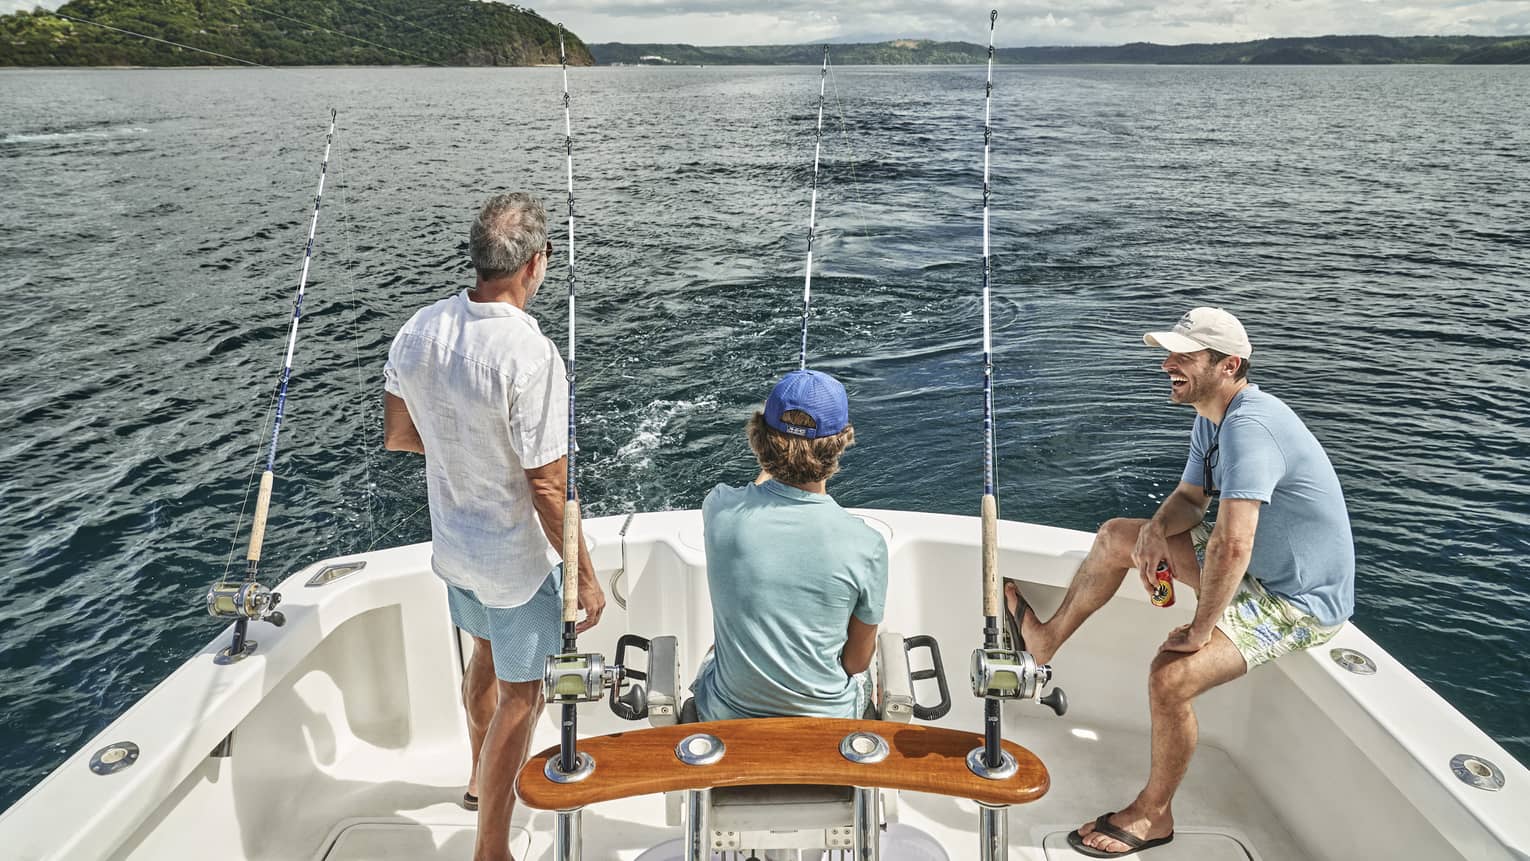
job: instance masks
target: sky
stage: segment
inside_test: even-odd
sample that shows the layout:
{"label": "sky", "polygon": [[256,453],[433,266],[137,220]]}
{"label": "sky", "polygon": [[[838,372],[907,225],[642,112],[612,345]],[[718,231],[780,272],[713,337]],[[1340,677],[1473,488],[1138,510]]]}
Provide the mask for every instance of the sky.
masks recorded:
{"label": "sky", "polygon": [[[1333,34],[1428,35],[1530,35],[1530,0],[1158,0],[1070,0],[1066,2],[1026,1],[993,3],[1000,11],[996,41],[1002,47],[1033,45],[1112,45],[1143,41],[1173,44],[1251,40],[1274,36],[1307,36]],[[987,43],[989,3],[942,0],[772,0],[569,0],[556,5],[533,2],[524,5],[550,20],[561,22],[588,42],[676,42],[703,45],[789,44],[919,38]],[[0,13],[34,6],[58,8],[60,1],[0,0]]]}

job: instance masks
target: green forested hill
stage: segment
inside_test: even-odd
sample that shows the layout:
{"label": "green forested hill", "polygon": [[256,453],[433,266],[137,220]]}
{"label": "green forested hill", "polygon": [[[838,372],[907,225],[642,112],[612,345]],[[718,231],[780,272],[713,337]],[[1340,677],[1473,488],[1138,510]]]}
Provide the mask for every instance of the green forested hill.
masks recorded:
{"label": "green forested hill", "polygon": [[[532,65],[558,62],[557,26],[529,9],[500,3],[471,0],[139,0],[74,0],[57,9],[60,15],[82,19],[266,65],[390,64],[493,65]],[[69,20],[42,10],[0,16],[0,66],[172,65],[214,65],[231,61]],[[569,63],[587,65],[594,63],[587,48],[577,36],[566,34]]]}
{"label": "green forested hill", "polygon": [[[1045,47],[1001,48],[996,53],[997,63],[1101,63],[1275,65],[1423,63],[1530,63],[1530,37],[1427,37],[1323,36],[1268,39],[1237,43],[1170,45],[1139,43],[1110,47]],[[821,45],[699,47],[685,44],[596,43],[590,47],[600,64],[817,64],[821,57]],[[831,44],[831,61],[843,65],[874,64],[976,64],[986,60],[986,47],[974,43],[898,40],[878,43]]]}

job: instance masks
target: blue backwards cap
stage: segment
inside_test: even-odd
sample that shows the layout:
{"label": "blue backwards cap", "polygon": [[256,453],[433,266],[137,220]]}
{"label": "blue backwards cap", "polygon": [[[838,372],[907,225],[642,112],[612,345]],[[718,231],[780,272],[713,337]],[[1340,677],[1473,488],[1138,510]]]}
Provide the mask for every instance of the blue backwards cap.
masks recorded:
{"label": "blue backwards cap", "polygon": [[[771,391],[763,412],[765,423],[773,429],[787,434],[811,439],[830,436],[840,433],[849,423],[847,395],[842,384],[830,375],[817,371],[803,369],[791,372],[781,379]],[[783,420],[784,413],[795,409],[812,418],[816,426],[812,428],[793,425]]]}

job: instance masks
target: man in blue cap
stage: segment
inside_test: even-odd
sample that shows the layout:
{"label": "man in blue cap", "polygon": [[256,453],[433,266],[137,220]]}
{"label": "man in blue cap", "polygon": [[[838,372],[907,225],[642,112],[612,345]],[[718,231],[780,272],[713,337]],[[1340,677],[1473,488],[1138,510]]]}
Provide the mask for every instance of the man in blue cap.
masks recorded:
{"label": "man in blue cap", "polygon": [[738,488],[719,483],[702,503],[715,641],[713,653],[704,660],[693,687],[698,715],[702,720],[798,715],[859,718],[870,700],[864,678],[875,649],[877,627],[883,617],[889,556],[881,535],[839,506],[826,492],[826,480],[838,471],[839,456],[855,441],[844,387],[830,375],[808,369],[788,373],[773,389],[762,412],[756,412],[747,426],[748,440],[762,470],[755,482]]}

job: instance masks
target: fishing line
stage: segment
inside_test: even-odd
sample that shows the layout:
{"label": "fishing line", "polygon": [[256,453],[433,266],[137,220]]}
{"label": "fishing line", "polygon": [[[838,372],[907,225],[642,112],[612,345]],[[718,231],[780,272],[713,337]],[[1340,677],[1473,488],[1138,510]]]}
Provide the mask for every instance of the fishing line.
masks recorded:
{"label": "fishing line", "polygon": [[[831,64],[829,71],[829,79],[834,94],[839,121],[842,141],[850,153],[849,167],[852,183],[852,202],[856,217],[861,226],[861,237],[870,245],[871,238],[869,228],[864,216],[864,198],[861,193],[856,166],[858,160],[855,148],[848,135],[847,125],[845,121],[844,107],[837,88],[837,77]],[[897,263],[884,255],[877,254],[871,256],[886,263]]]}
{"label": "fishing line", "polygon": [[376,522],[373,507],[374,496],[372,474],[373,448],[367,439],[370,426],[371,407],[375,399],[368,396],[360,347],[362,306],[356,287],[356,280],[351,270],[357,263],[348,207],[348,176],[341,171],[344,165],[342,159],[337,161],[335,184],[337,219],[348,265],[341,265],[340,271],[350,294],[353,312],[351,316],[352,328],[350,341],[352,349],[356,394],[361,403],[361,432],[364,461],[363,490],[363,503],[370,547],[376,545]]}
{"label": "fishing line", "polygon": [[420,55],[394,48],[317,24],[293,17],[259,6],[245,2],[240,4],[251,10],[289,21],[334,35],[404,56],[420,60],[430,65],[445,68],[445,64],[430,59]]}
{"label": "fishing line", "polygon": [[248,471],[246,484],[241,496],[241,507],[230,539],[229,550],[223,571],[222,580],[227,580],[229,571],[232,567],[234,557],[237,552],[238,537],[243,527],[243,519],[249,503],[250,489],[254,482],[254,478],[260,470],[260,442],[269,433],[270,423],[275,401],[275,393],[274,388],[268,395],[263,419],[253,437],[251,447],[255,454]]}
{"label": "fishing line", "polygon": [[[311,75],[312,74],[268,65],[234,56],[196,47],[191,45],[149,35],[50,10],[52,15],[74,23],[80,23],[123,34],[184,49],[254,67],[282,71],[293,74]],[[247,3],[242,3],[246,8],[359,42],[405,56],[420,60],[428,64],[445,68],[445,64],[422,56],[367,40]]]}
{"label": "fishing line", "polygon": [[427,499],[427,502],[421,504],[409,514],[402,518],[386,531],[375,538],[367,548],[367,552],[371,551],[383,540],[411,521],[414,517],[427,508],[429,504]]}
{"label": "fishing line", "polygon": [[813,249],[816,219],[816,207],[821,146],[823,113],[828,66],[828,46],[823,47],[823,57],[821,71],[817,123],[815,131],[815,144],[809,226],[807,237],[807,249],[804,282],[799,369],[806,369],[807,340],[810,309]]}
{"label": "fishing line", "polygon": [[220,53],[124,29],[111,26],[87,19],[74,17],[51,10],[50,14],[68,21],[87,24],[104,29],[129,35],[229,60],[246,65],[264,68],[274,68],[259,63]]}

